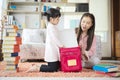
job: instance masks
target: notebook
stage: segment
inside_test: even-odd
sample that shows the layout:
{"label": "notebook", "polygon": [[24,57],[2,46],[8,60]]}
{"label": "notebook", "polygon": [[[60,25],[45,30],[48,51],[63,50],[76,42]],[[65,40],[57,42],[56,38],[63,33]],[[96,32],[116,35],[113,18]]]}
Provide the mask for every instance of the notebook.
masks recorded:
{"label": "notebook", "polygon": [[60,55],[61,67],[61,71],[66,72],[77,72],[82,70],[81,55],[80,47],[78,46],[77,42],[77,38],[75,33],[75,29],[65,29],[61,31],[60,32],[60,39],[62,43],[62,45],[63,43],[65,47],[64,48],[60,48]]}
{"label": "notebook", "polygon": [[62,44],[64,44],[65,47],[74,47],[78,46],[76,32],[75,34],[75,29],[64,29],[60,31],[60,40]]}

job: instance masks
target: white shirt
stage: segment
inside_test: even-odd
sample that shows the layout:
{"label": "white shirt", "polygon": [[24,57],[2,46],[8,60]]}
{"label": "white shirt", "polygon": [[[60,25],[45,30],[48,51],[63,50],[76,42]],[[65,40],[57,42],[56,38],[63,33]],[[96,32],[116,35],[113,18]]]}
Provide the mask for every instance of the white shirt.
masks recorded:
{"label": "white shirt", "polygon": [[46,42],[45,53],[45,61],[49,62],[53,62],[61,60],[60,59],[60,56],[59,53],[60,55],[59,51],[59,47],[63,46],[59,40],[59,32],[57,26],[50,23],[48,23],[47,28]]}

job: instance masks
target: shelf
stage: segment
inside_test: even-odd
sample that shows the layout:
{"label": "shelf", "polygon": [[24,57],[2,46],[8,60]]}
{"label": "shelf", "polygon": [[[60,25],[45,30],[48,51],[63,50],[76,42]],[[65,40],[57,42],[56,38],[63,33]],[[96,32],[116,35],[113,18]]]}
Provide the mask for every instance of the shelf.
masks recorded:
{"label": "shelf", "polygon": [[81,4],[86,3],[88,2],[78,3],[69,3],[61,2],[57,3],[53,2],[41,2],[42,5],[47,5],[54,6],[52,5],[57,6],[73,6],[77,4]]}
{"label": "shelf", "polygon": [[76,4],[74,3],[67,3],[61,2],[57,3],[51,2],[41,2],[42,5],[47,5],[54,6],[52,5],[57,6],[74,6]]}
{"label": "shelf", "polygon": [[[67,0],[69,2],[65,2],[67,1],[65,0],[66,1],[62,0],[60,1],[64,1],[64,2],[41,2],[41,0],[40,0],[37,2],[36,2],[33,0],[8,0],[7,2],[8,6],[7,4],[7,11],[6,9],[7,14],[11,16],[11,15],[14,16],[14,17],[18,24],[19,25],[21,26],[25,24],[26,28],[35,28],[33,27],[37,25],[37,28],[41,26],[42,24],[41,25],[41,21],[43,18],[43,14],[42,16],[43,12],[47,11],[50,7],[56,8],[54,7],[59,7],[61,8],[60,11],[62,15],[63,17],[64,15],[64,19],[62,23],[64,24],[64,28],[66,23],[70,28],[70,21],[74,20],[72,21],[78,20],[78,16],[80,16],[84,13],[85,13],[83,9],[83,12],[81,8],[81,10],[79,9],[79,5],[83,5],[82,7],[84,7],[84,2],[86,4],[87,4],[88,7],[89,5],[89,0]],[[22,19],[18,17],[23,16],[23,18]],[[69,16],[74,16],[71,18],[69,18]],[[77,11],[79,12],[76,12]]]}
{"label": "shelf", "polygon": [[[85,13],[86,12],[61,12],[62,15],[81,15]],[[43,12],[42,13],[43,15]]]}
{"label": "shelf", "polygon": [[39,2],[11,2],[13,1],[9,2],[11,5],[20,5],[24,6],[22,5],[26,6],[29,5],[29,6],[33,5],[31,6],[35,5],[39,5]]}
{"label": "shelf", "polygon": [[22,13],[29,14],[39,14],[39,12],[32,11],[28,11],[18,10],[7,10],[8,13],[14,13],[18,14]]}

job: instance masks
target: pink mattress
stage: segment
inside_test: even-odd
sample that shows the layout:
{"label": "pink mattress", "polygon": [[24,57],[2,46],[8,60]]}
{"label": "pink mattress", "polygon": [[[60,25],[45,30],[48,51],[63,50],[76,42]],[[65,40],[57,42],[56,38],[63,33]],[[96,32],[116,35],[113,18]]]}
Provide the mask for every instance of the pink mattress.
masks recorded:
{"label": "pink mattress", "polygon": [[28,43],[30,44],[25,43],[27,44],[22,44],[20,47],[20,53],[19,54],[21,58],[19,59],[26,59],[24,60],[29,59],[43,59],[44,58],[45,48],[45,44],[39,43]]}

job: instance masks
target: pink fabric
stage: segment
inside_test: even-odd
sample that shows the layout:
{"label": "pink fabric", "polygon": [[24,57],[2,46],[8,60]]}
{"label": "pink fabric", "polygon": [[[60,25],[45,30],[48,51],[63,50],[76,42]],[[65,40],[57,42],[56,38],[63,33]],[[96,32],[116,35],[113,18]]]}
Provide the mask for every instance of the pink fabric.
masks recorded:
{"label": "pink fabric", "polygon": [[23,59],[43,59],[44,57],[45,49],[45,45],[43,44],[22,44],[20,47],[20,51],[19,56],[21,57],[21,61]]}
{"label": "pink fabric", "polygon": [[[87,51],[87,52],[90,57],[96,53],[96,36],[94,36],[92,45],[89,51]],[[86,50],[87,46],[87,42],[88,36],[84,36],[86,37],[81,37],[79,43],[79,44],[82,49],[82,50]]]}
{"label": "pink fabric", "polygon": [[82,70],[81,56],[81,54],[80,47],[72,47],[70,48],[60,48],[60,54],[61,66],[61,70],[65,72],[77,72]]}

